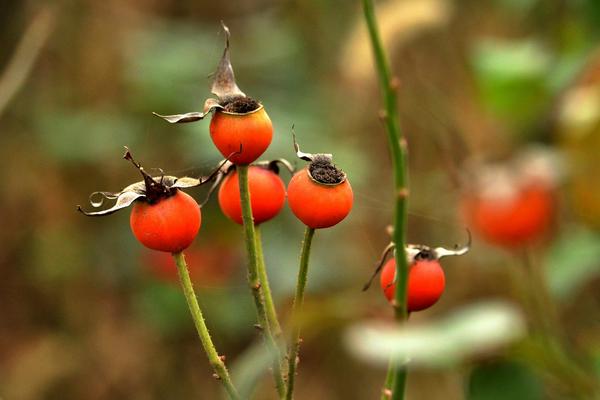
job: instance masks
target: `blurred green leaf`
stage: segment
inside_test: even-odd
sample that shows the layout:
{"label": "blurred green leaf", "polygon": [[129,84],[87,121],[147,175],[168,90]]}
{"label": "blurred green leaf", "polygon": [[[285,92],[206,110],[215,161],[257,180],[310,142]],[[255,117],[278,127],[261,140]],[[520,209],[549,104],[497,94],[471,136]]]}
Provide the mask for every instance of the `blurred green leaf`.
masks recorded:
{"label": "blurred green leaf", "polygon": [[135,146],[139,137],[140,126],[131,119],[113,110],[78,110],[56,109],[49,108],[44,110],[36,120],[38,127],[37,131],[40,136],[40,140],[45,151],[60,161],[71,162],[103,162],[107,159],[114,159],[114,155],[121,153],[124,145]]}
{"label": "blurred green leaf", "polygon": [[501,117],[506,118],[517,124],[526,122],[536,116],[546,102],[547,92],[546,80],[552,65],[552,59],[547,49],[534,40],[511,41],[505,41],[497,39],[485,39],[478,42],[472,53],[472,61],[475,71],[475,76],[481,89],[482,99],[490,109]]}
{"label": "blurred green leaf", "polygon": [[596,276],[600,273],[600,236],[592,231],[581,228],[575,230],[565,230],[561,236],[550,249],[546,257],[545,262],[547,269],[547,276],[548,284],[552,293],[558,298],[565,299],[571,296],[587,282]]}
{"label": "blurred green leaf", "polygon": [[473,370],[470,376],[466,396],[466,400],[503,400],[507,398],[507,391],[510,387],[510,400],[537,400],[543,398],[543,391],[541,382],[531,370],[522,364],[507,361],[479,366]]}
{"label": "blurred green leaf", "polygon": [[85,250],[85,243],[81,238],[80,232],[75,232],[71,226],[51,224],[47,226],[42,226],[36,230],[32,238],[30,251],[29,253],[32,258],[31,263],[31,267],[26,271],[43,284],[56,283],[70,280],[88,272],[85,266],[86,255]]}
{"label": "blurred green leaf", "polygon": [[525,324],[521,313],[512,304],[491,301],[467,306],[440,320],[421,325],[407,324],[401,328],[394,325],[358,324],[348,330],[346,338],[349,349],[363,359],[384,365],[393,357],[400,361],[407,360],[411,365],[430,367],[451,366],[480,353],[490,351],[521,338],[525,333]]}
{"label": "blurred green leaf", "polygon": [[192,324],[185,299],[179,287],[175,285],[156,282],[150,282],[142,287],[134,301],[134,305],[138,315],[151,326],[163,335],[167,336],[179,333],[187,329],[192,329]]}

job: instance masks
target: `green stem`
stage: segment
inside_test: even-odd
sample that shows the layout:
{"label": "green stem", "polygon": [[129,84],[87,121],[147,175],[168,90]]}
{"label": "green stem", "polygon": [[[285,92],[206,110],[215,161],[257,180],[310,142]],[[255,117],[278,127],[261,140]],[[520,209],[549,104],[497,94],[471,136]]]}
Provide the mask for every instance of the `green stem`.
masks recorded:
{"label": "green stem", "polygon": [[257,313],[258,323],[259,328],[262,332],[267,347],[273,360],[272,367],[277,391],[281,399],[285,393],[285,383],[283,377],[281,365],[281,355],[269,325],[263,292],[263,287],[260,281],[258,263],[257,240],[250,199],[250,195],[248,179],[248,165],[238,165],[237,168],[239,183],[243,225],[244,227],[244,236],[248,259],[248,281],[252,292]]}
{"label": "green stem", "polygon": [[197,332],[210,363],[217,377],[222,383],[231,400],[236,400],[240,399],[239,395],[232,382],[226,367],[222,359],[216,350],[205,322],[194,291],[183,252],[173,253],[173,255],[178,271],[184,294],[194,322]]}
{"label": "green stem", "polygon": [[298,362],[298,357],[301,339],[300,338],[300,326],[298,322],[300,313],[303,303],[305,286],[306,286],[308,268],[311,245],[315,230],[312,228],[306,227],[302,248],[295,296],[293,301],[292,314],[292,322],[293,326],[289,352],[288,353],[288,373],[287,378],[288,382],[286,396],[286,400],[291,400],[293,397],[296,369]]}
{"label": "green stem", "polygon": [[[396,279],[395,306],[395,316],[397,321],[402,322],[406,320],[408,315],[406,299],[407,295],[408,267],[407,257],[405,253],[408,186],[408,175],[406,161],[407,155],[406,142],[400,131],[396,94],[397,80],[392,79],[390,67],[380,37],[374,9],[373,0],[362,0],[364,15],[367,26],[376,64],[379,83],[382,91],[385,108],[383,119],[390,149],[394,174],[394,224],[393,241],[396,246]],[[404,399],[404,390],[406,375],[405,369],[397,366],[395,370],[395,375],[392,387],[392,400]]]}
{"label": "green stem", "polygon": [[380,400],[389,400],[391,395],[392,387],[394,381],[395,375],[395,365],[394,361],[390,359],[389,365],[388,366],[388,370],[386,374],[386,377],[382,391],[382,394]]}
{"label": "green stem", "polygon": [[528,309],[532,322],[533,331],[539,339],[542,346],[546,364],[556,377],[570,392],[574,398],[600,398],[600,388],[594,375],[589,373],[590,365],[586,365],[577,357],[576,352],[566,340],[564,332],[560,328],[557,305],[553,300],[548,288],[542,265],[534,260],[534,256],[531,249],[525,249],[523,255],[524,274],[520,281],[527,282],[527,285],[521,288],[521,292]]}
{"label": "green stem", "polygon": [[268,323],[272,333],[276,339],[281,337],[282,332],[280,324],[277,317],[277,314],[271,291],[267,273],[265,261],[262,246],[262,240],[260,227],[256,225],[255,231],[259,279],[263,289],[265,303]]}

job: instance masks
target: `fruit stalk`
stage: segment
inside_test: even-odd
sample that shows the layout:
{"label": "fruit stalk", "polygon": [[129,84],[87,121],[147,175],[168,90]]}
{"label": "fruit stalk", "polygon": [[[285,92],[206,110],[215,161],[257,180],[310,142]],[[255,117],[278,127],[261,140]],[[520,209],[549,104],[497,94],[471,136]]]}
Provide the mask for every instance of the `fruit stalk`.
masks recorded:
{"label": "fruit stalk", "polygon": [[239,400],[240,398],[238,393],[232,382],[227,369],[222,359],[217,352],[205,322],[194,291],[183,252],[178,252],[173,255],[178,271],[184,294],[190,310],[197,332],[210,363],[217,377],[222,383],[228,395],[231,400]]}
{"label": "fruit stalk", "polygon": [[[387,135],[391,155],[394,174],[394,222],[393,241],[396,246],[396,272],[395,315],[397,321],[402,322],[407,319],[407,301],[408,261],[405,253],[408,185],[408,177],[406,160],[407,156],[406,141],[400,131],[397,107],[396,90],[398,83],[396,79],[392,79],[389,63],[381,42],[374,9],[373,0],[362,0],[364,16],[367,26],[375,60],[379,83],[382,91],[385,110],[382,117]],[[394,380],[392,386],[392,400],[404,399],[404,389],[406,378],[406,369],[396,364]]]}
{"label": "fruit stalk", "polygon": [[291,400],[293,396],[294,387],[298,355],[301,341],[300,336],[300,326],[298,321],[303,302],[308,270],[310,251],[315,229],[311,228],[307,226],[302,247],[296,290],[292,308],[292,322],[293,326],[289,352],[288,353],[288,367],[286,400]]}
{"label": "fruit stalk", "polygon": [[268,323],[272,333],[276,339],[280,337],[282,332],[277,316],[277,314],[272,295],[268,278],[262,245],[261,231],[259,226],[255,226],[256,245],[258,262],[258,271],[260,283],[263,289],[265,303]]}
{"label": "fruit stalk", "polygon": [[263,288],[259,275],[257,244],[257,239],[251,205],[248,178],[248,165],[237,165],[239,183],[241,204],[245,241],[248,259],[248,281],[252,292],[257,313],[259,327],[262,332],[268,350],[273,360],[272,367],[277,391],[280,397],[283,397],[285,393],[285,383],[283,377],[281,365],[281,355],[269,325],[263,292]]}

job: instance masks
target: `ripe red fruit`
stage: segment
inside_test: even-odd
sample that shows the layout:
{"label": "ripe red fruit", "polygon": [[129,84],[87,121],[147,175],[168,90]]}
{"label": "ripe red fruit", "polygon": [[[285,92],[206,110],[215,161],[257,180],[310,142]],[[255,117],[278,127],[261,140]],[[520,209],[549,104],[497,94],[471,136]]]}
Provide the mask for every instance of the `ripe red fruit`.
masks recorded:
{"label": "ripe red fruit", "polygon": [[[256,225],[269,220],[276,216],[283,207],[286,195],[284,183],[277,173],[268,168],[259,166],[250,166],[248,169],[248,177],[252,211],[254,219]],[[242,217],[238,173],[234,170],[225,178],[220,187],[218,198],[221,209],[225,215],[235,222],[241,225],[243,224]]]}
{"label": "ripe red fruit", "polygon": [[491,243],[508,247],[515,247],[529,243],[538,239],[544,235],[550,227],[555,208],[554,200],[551,190],[544,185],[531,185],[517,190],[512,196],[496,198],[473,195],[468,195],[463,199],[462,210],[468,224],[483,237]]}
{"label": "ripe red fruit", "polygon": [[[407,295],[407,308],[408,312],[418,311],[426,309],[436,303],[443,293],[445,286],[445,275],[438,260],[417,259],[409,267]],[[394,280],[396,268],[396,260],[392,258],[386,262],[381,273],[380,284],[386,298],[391,302],[394,298],[396,286]]]}
{"label": "ripe red fruit", "polygon": [[[273,129],[272,124],[263,106],[257,103],[257,108],[251,111],[243,113],[224,111],[216,109],[210,123],[210,135],[215,145],[224,157],[228,158],[233,163],[239,165],[248,165],[257,159],[263,154],[270,144],[273,136]],[[242,100],[247,101],[248,97]]]}
{"label": "ripe red fruit", "polygon": [[137,201],[132,210],[130,218],[130,226],[135,236],[142,244],[150,249],[174,253],[182,251],[192,243],[200,228],[201,222],[201,214],[199,206],[193,198],[177,189],[172,196],[160,199],[154,203],[143,201]]}
{"label": "ripe red fruit", "polygon": [[318,182],[309,175],[309,166],[296,173],[289,182],[288,187],[288,203],[294,215],[310,228],[317,229],[330,227],[342,221],[350,212],[353,204],[353,193],[349,182],[345,178],[341,183],[331,184],[326,184]]}

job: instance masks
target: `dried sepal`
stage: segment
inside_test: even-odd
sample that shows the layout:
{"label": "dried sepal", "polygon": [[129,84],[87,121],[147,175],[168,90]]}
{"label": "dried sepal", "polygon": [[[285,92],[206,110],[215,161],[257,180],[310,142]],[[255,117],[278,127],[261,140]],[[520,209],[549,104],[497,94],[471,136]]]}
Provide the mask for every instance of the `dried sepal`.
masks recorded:
{"label": "dried sepal", "polygon": [[441,247],[434,248],[433,251],[435,254],[437,259],[448,256],[460,256],[466,254],[470,250],[472,242],[472,237],[471,233],[467,228],[468,239],[467,243],[463,246],[455,245],[453,249],[448,249]]}
{"label": "dried sepal", "polygon": [[[112,200],[117,198],[119,194],[119,193],[96,191],[98,192],[93,192],[89,197],[89,201],[92,206],[95,207],[100,207],[104,204],[104,200]],[[97,200],[93,199],[97,198]]]}
{"label": "dried sepal", "polygon": [[[468,241],[464,246],[455,245],[453,249],[448,249],[441,247],[431,248],[428,246],[420,244],[407,244],[405,247],[405,252],[408,264],[410,265],[419,260],[438,260],[447,256],[460,256],[465,254],[470,250],[472,239],[470,231],[467,229],[468,237]],[[395,245],[392,241],[384,250],[377,264],[374,272],[367,283],[363,287],[363,291],[365,291],[371,286],[372,282],[382,269],[388,256],[393,252],[395,253]],[[396,276],[394,273],[394,278],[388,287],[392,285],[396,282]]]}
{"label": "dried sepal", "polygon": [[240,90],[236,83],[233,68],[231,64],[229,48],[230,32],[228,27],[221,21],[222,26],[226,36],[226,45],[222,57],[214,74],[211,92],[217,96],[222,102],[235,97],[246,97],[245,93]]}
{"label": "dried sepal", "polygon": [[[109,215],[119,210],[128,207],[136,200],[146,196],[142,194],[134,191],[124,191],[119,194],[115,203],[111,208],[100,211],[94,212],[86,212],[78,204],[77,210],[87,216],[102,216]],[[103,204],[95,205],[98,203],[91,203],[93,207],[99,207]]]}
{"label": "dried sepal", "polygon": [[305,161],[311,162],[318,158],[326,159],[331,163],[333,159],[333,155],[329,153],[324,153],[314,154],[302,152],[296,138],[294,127],[292,124],[292,132],[293,144],[297,157]]}
{"label": "dried sepal", "polygon": [[388,256],[394,249],[395,251],[395,244],[393,243],[389,243],[383,251],[378,263],[374,272],[367,283],[364,285],[362,290],[364,291],[368,290],[376,276],[377,276],[383,267]]}
{"label": "dried sepal", "polygon": [[254,165],[266,168],[278,174],[279,174],[280,170],[280,165],[283,166],[292,176],[296,170],[293,166],[288,160],[282,158],[268,161],[260,161],[253,164]]}
{"label": "dried sepal", "polygon": [[233,68],[230,60],[229,43],[230,35],[229,28],[222,23],[222,26],[226,36],[226,45],[219,63],[216,70],[213,75],[213,79],[211,87],[211,92],[217,96],[217,99],[213,98],[206,98],[202,112],[190,112],[182,114],[167,115],[163,115],[153,112],[153,114],[165,120],[170,123],[186,123],[193,122],[204,119],[206,116],[216,109],[224,109],[223,105],[229,101],[236,98],[246,98],[245,93],[240,90],[236,83]]}
{"label": "dried sepal", "polygon": [[167,115],[163,115],[153,112],[153,115],[157,116],[165,120],[170,123],[185,123],[194,122],[200,120],[204,118],[214,110],[219,108],[222,109],[223,107],[218,100],[213,98],[210,98],[205,101],[203,112],[190,112],[182,114]]}
{"label": "dried sepal", "polygon": [[160,170],[161,176],[150,176],[139,163],[134,160],[129,149],[125,146],[126,152],[123,158],[131,162],[139,171],[145,180],[128,185],[121,192],[106,192],[100,191],[92,193],[89,199],[90,205],[94,208],[99,208],[104,204],[105,200],[116,200],[115,204],[111,207],[104,210],[91,212],[85,211],[78,205],[77,210],[88,216],[101,216],[111,214],[123,208],[127,207],[137,200],[143,200],[152,203],[172,195],[176,190],[200,186],[214,179],[225,166],[231,164],[227,159],[223,160],[219,165],[209,176],[197,178],[191,177],[178,177],[166,175]]}

